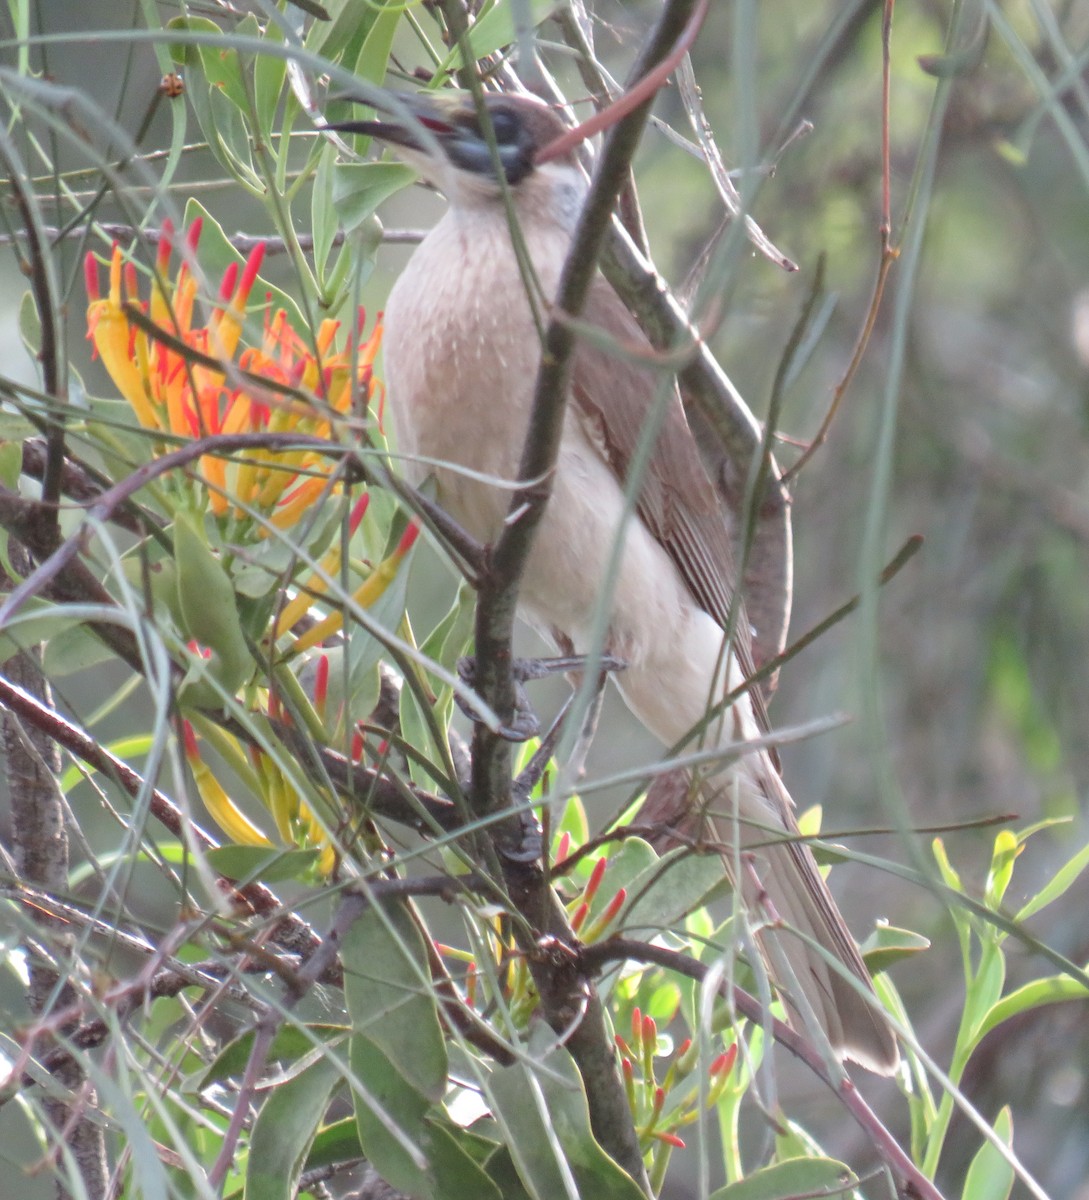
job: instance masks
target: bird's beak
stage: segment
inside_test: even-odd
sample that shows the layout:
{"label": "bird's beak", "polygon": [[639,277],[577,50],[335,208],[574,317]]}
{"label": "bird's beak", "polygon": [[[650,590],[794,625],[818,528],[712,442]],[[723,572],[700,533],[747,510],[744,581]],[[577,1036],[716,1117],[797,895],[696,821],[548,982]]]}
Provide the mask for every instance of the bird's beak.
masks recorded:
{"label": "bird's beak", "polygon": [[419,93],[388,92],[386,104],[372,100],[365,102],[382,114],[382,119],[356,120],[326,124],[326,129],[375,137],[388,143],[427,153],[434,153],[437,141],[439,148],[444,140],[457,132],[457,127],[451,119],[451,109],[458,104],[450,97]]}

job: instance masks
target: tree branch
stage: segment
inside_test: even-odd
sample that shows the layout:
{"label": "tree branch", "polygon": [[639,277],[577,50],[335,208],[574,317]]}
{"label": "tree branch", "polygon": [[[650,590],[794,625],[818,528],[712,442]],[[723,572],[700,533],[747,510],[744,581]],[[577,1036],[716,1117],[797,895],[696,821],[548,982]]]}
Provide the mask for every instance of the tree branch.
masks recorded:
{"label": "tree branch", "polygon": [[[537,530],[549,500],[562,435],[575,334],[566,318],[579,315],[596,272],[616,199],[625,182],[653,100],[650,95],[610,129],[563,269],[552,316],[545,332],[530,421],[519,468],[519,478],[530,482],[514,491],[506,524],[480,585],[475,629],[478,691],[504,724],[509,724],[515,700],[511,645],[520,584]],[[541,997],[543,1011],[553,1029],[563,1034],[584,1080],[595,1134],[609,1153],[649,1192],[642,1157],[597,991],[575,971],[563,968],[564,957],[547,951],[550,938],[568,946],[573,939],[566,917],[538,864],[519,861],[516,851],[523,835],[522,823],[515,817],[500,822],[492,829],[492,842],[517,909],[543,933],[537,945],[523,945]],[[471,800],[479,818],[513,810],[511,746],[479,722],[474,726]],[[669,0],[633,68],[631,89],[660,63],[704,10],[703,0]],[[448,21],[464,47],[464,15],[457,0],[445,4]]]}
{"label": "tree branch", "polygon": [[[67,892],[69,863],[68,841],[59,786],[60,758],[56,742],[45,729],[6,707],[0,714],[0,732],[15,842],[15,861],[18,878],[53,895]],[[61,1092],[43,1095],[42,1106],[56,1141],[66,1143],[76,1163],[85,1194],[93,1200],[106,1196],[107,1180],[105,1142],[101,1125],[84,1114],[98,1102],[80,1065],[74,1061],[57,1065],[51,1072]],[[71,1005],[76,999],[75,987],[54,965],[70,961],[62,943],[67,923],[36,906],[29,915],[41,930],[47,946],[57,946],[46,958],[27,945],[30,1008],[38,1016]],[[3,667],[35,704],[45,708],[50,702],[50,688],[42,675],[39,654],[27,649],[10,658]],[[17,570],[27,563],[26,550],[16,541],[8,541],[9,554]],[[74,1195],[58,1174],[57,1193],[59,1200],[65,1200]]]}

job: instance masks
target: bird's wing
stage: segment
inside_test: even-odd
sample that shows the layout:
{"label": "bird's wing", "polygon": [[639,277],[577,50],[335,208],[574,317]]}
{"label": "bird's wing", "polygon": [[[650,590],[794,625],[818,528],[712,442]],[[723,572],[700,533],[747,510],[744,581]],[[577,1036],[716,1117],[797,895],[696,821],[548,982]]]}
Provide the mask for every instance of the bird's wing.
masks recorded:
{"label": "bird's wing", "polygon": [[[674,385],[669,382],[659,430],[638,498],[638,514],[675,563],[697,603],[725,629],[730,619],[737,573],[726,519],[718,496],[708,478]],[[623,484],[648,420],[656,411],[655,401],[660,386],[669,380],[665,370],[655,370],[651,345],[614,290],[601,277],[595,281],[582,315],[587,323],[606,333],[618,344],[618,353],[581,339],[574,355],[571,397],[575,415]],[[742,606],[734,616],[734,652],[746,677],[753,671],[751,635]],[[766,728],[758,693],[753,692],[758,717]]]}

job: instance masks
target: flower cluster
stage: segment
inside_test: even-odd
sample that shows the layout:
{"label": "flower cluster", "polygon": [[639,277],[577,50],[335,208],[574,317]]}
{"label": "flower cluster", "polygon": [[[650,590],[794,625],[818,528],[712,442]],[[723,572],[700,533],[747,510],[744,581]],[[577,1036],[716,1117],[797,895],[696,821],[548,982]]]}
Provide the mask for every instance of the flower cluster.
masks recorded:
{"label": "flower cluster", "polygon": [[[115,243],[110,259],[108,291],[100,291],[99,264],[91,253],[86,260],[88,337],[157,455],[194,438],[208,443],[196,472],[166,479],[166,494],[173,507],[173,552],[157,590],[188,645],[188,674],[180,698],[190,717],[184,722],[184,749],[196,788],[207,811],[233,843],[274,849],[274,845],[318,851],[316,872],[326,875],[336,864],[332,826],[341,824],[337,811],[314,792],[309,805],[273,754],[244,743],[199,712],[236,696],[273,722],[290,723],[279,693],[288,687],[294,713],[330,744],[346,736],[357,761],[364,749],[345,712],[326,713],[329,661],[320,647],[344,627],[346,603],[369,609],[385,593],[410,552],[419,528],[412,522],[391,552],[378,564],[343,559],[343,544],[328,548],[333,527],[306,546],[318,566],[302,573],[287,593],[276,568],[268,568],[269,591],[257,604],[238,601],[233,566],[240,546],[254,546],[273,532],[305,531],[317,504],[342,491],[320,446],[247,445],[221,454],[216,437],[277,434],[327,442],[337,440],[353,411],[366,412],[380,387],[372,373],[381,338],[380,322],[364,340],[362,313],[354,343],[337,350],[338,321],[324,320],[309,341],[293,327],[285,310],[266,302],[261,335],[247,339],[248,306],[263,262],[263,245],[228,267],[204,324],[199,323],[196,260],[202,222],[189,226],[177,272],[168,274],[175,247],[173,228],[164,226],[147,296],[142,298],[137,268]],[[230,793],[239,783],[265,806],[271,820],[256,825]],[[365,493],[347,511],[347,540],[354,538],[370,500]],[[274,674],[262,683],[252,645],[263,642]],[[354,581],[337,603],[329,602],[329,582],[346,576]],[[299,681],[308,673],[315,677],[308,693]]]}
{"label": "flower cluster", "polygon": [[[332,440],[336,423],[350,415],[354,401],[365,412],[376,389],[372,366],[381,342],[381,323],[353,348],[338,350],[333,346],[341,323],[325,319],[310,342],[293,328],[284,309],[266,306],[263,336],[257,345],[242,346],[247,306],[263,260],[264,248],[260,243],[242,265],[234,261],[224,273],[217,299],[204,325],[196,325],[198,282],[189,264],[199,245],[201,221],[192,223],[184,239],[187,250],[172,282],[168,275],[173,249],[173,228],[164,223],[148,300],[141,299],[137,269],[115,243],[110,262],[108,292],[100,293],[98,263],[92,253],[85,259],[89,336],[106,369],[143,428],[175,440],[245,433],[285,433]],[[309,448],[278,452],[253,449],[227,457],[204,455],[199,465],[212,514],[244,520],[256,518],[257,529],[291,529],[329,487],[329,459]],[[133,320],[138,311],[147,321]]]}

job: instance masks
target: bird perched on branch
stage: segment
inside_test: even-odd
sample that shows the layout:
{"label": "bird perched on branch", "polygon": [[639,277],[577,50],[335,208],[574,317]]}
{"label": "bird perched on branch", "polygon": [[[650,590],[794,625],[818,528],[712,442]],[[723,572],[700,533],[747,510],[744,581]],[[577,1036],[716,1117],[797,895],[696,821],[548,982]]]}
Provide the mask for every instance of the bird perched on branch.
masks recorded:
{"label": "bird perched on branch", "polygon": [[[383,119],[347,122],[335,127],[382,138],[444,194],[450,207],[416,250],[391,292],[385,312],[384,359],[397,450],[416,479],[434,474],[439,503],[481,543],[495,542],[509,517],[512,489],[488,480],[516,482],[542,353],[531,295],[546,306],[554,298],[587,185],[571,151],[542,162],[540,152],[566,129],[558,114],[531,98],[492,94],[485,101],[496,150],[492,150],[470,96],[397,94]],[[531,550],[520,591],[520,612],[563,652],[588,652],[596,605],[605,588],[610,596],[606,651],[627,663],[616,681],[633,714],[666,746],[679,742],[716,701],[752,673],[747,620],[730,617],[736,581],[727,521],[676,394],[668,400],[632,518],[624,525],[624,479],[655,401],[660,375],[647,367],[653,348],[611,287],[598,276],[580,318],[608,336],[578,342],[553,491]],[[756,748],[702,779],[692,803],[728,850],[722,856],[749,913],[756,917],[765,958],[797,1021],[818,1020],[838,1054],[884,1074],[898,1063],[895,1039],[879,1007],[860,954],[798,831],[791,802],[769,750]],[[762,703],[749,692],[704,737],[712,747],[757,739],[767,732]],[[614,575],[607,577],[616,537],[625,539]],[[498,172],[505,173],[517,235],[513,231]],[[525,248],[531,270],[521,263],[515,240]]]}

